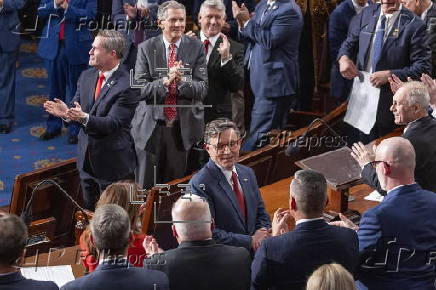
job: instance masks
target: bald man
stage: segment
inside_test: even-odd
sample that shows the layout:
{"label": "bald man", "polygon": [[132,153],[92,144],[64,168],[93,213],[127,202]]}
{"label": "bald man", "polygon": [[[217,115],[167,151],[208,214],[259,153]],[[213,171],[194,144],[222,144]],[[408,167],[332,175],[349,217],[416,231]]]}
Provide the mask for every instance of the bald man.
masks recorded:
{"label": "bald man", "polygon": [[[436,244],[436,193],[424,190],[415,182],[415,151],[409,140],[401,137],[394,137],[382,141],[375,151],[375,160],[370,163],[375,168],[381,187],[387,191],[387,195],[379,205],[365,212],[362,217],[358,230],[360,258],[361,264],[357,271],[357,285],[359,289],[434,289],[435,275],[435,268],[432,257]],[[334,224],[349,227],[357,227],[352,222],[343,217],[343,221]]]}
{"label": "bald man", "polygon": [[[173,221],[172,230],[179,244],[178,248],[154,255],[143,263],[149,268],[163,271],[169,276],[171,290],[201,290],[205,289],[212,290],[233,290],[250,289],[250,270],[251,260],[249,252],[244,248],[224,245],[215,243],[211,236],[214,224],[207,201],[195,195],[185,195],[178,199],[172,208],[172,217]],[[147,237],[144,242],[144,247],[149,254],[157,253],[157,245],[154,239]]]}

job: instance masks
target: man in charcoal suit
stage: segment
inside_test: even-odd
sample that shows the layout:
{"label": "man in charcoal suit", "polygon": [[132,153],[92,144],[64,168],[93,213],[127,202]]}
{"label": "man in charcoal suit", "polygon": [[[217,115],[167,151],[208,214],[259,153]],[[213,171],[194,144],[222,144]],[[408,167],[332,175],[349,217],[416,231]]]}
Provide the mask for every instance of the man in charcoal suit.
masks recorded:
{"label": "man in charcoal suit", "polygon": [[116,181],[124,179],[133,179],[136,160],[133,139],[130,133],[130,126],[139,98],[139,90],[130,88],[129,72],[119,65],[125,45],[125,38],[119,31],[101,30],[97,36],[89,53],[90,57],[89,63],[93,68],[84,71],[79,78],[77,91],[73,101],[74,107],[70,108],[61,100],[47,101],[44,105],[46,111],[67,121],[75,121],[80,127],[78,150],[77,167],[79,171],[85,208],[93,210],[101,192],[110,184]]}
{"label": "man in charcoal suit", "polygon": [[[192,146],[202,139],[204,123],[204,114],[203,101],[207,93],[207,70],[203,44],[197,39],[184,35],[186,16],[185,6],[175,1],[169,1],[159,5],[158,16],[159,25],[163,31],[162,35],[149,39],[139,45],[135,71],[135,78],[141,88],[141,101],[136,111],[132,124],[132,134],[134,138],[138,160],[138,167],[136,171],[136,180],[142,187],[149,188],[156,183],[162,184],[174,179],[184,177],[187,170],[187,155]],[[153,177],[156,171],[156,179]]]}
{"label": "man in charcoal suit", "polygon": [[16,63],[18,56],[18,51],[20,40],[19,31],[16,29],[19,28],[19,22],[17,10],[23,7],[26,1],[24,0],[0,0],[0,39],[2,40],[0,43],[0,63],[2,64],[0,68],[0,134],[8,134],[10,131],[14,121],[15,99],[15,81]]}

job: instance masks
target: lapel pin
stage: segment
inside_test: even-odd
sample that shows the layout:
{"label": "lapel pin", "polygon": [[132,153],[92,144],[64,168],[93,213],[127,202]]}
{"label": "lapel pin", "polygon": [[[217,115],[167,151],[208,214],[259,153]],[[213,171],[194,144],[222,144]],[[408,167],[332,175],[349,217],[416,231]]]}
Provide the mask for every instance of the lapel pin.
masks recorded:
{"label": "lapel pin", "polygon": [[243,179],[244,183],[245,182],[249,180],[246,178]]}
{"label": "lapel pin", "polygon": [[274,10],[278,8],[278,7],[279,6],[275,5],[271,8]]}
{"label": "lapel pin", "polygon": [[399,29],[397,28],[395,29],[394,29],[393,33],[393,37],[397,38],[399,35]]}

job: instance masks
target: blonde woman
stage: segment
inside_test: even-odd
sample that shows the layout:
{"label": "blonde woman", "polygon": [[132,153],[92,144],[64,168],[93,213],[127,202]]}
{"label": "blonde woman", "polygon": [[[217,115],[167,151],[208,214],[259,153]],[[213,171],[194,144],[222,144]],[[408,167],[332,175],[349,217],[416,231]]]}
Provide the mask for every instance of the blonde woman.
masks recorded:
{"label": "blonde woman", "polygon": [[309,278],[307,282],[307,286],[306,290],[354,290],[356,289],[353,277],[346,269],[339,264],[333,263],[323,265],[313,272]]}

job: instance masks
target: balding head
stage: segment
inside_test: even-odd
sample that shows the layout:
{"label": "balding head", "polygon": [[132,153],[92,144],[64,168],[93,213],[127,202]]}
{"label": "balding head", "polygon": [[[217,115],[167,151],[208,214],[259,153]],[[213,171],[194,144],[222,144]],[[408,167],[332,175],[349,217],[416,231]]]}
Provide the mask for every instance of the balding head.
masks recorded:
{"label": "balding head", "polygon": [[415,158],[415,151],[409,140],[401,137],[394,137],[383,140],[376,149],[375,156],[375,164],[378,177],[382,187],[385,190],[389,190],[399,185],[409,184],[414,182]]}
{"label": "balding head", "polygon": [[202,240],[212,238],[212,230],[211,226],[212,222],[211,215],[208,202],[204,199],[195,195],[188,195],[188,194],[179,198],[174,204],[172,209],[173,229],[177,234],[177,238],[179,242],[186,241]]}

